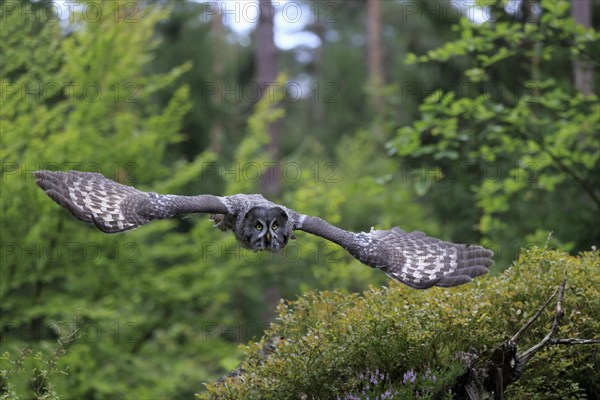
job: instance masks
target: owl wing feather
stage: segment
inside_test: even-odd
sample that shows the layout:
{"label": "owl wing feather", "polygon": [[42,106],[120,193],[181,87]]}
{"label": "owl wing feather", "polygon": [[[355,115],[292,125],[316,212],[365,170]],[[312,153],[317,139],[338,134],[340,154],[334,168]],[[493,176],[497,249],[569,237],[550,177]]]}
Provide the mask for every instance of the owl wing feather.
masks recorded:
{"label": "owl wing feather", "polygon": [[83,221],[95,224],[97,228],[106,233],[115,233],[134,229],[152,220],[163,219],[190,213],[204,213],[227,214],[231,212],[231,207],[226,204],[226,200],[217,196],[208,195],[190,196],[162,195],[151,192],[143,192],[132,187],[117,183],[98,173],[73,171],[67,172],[37,171],[34,174],[36,182],[55,202],[67,209],[77,218]]}
{"label": "owl wing feather", "polygon": [[323,237],[342,246],[354,257],[364,264],[383,271],[392,278],[414,288],[425,289],[433,286],[446,287],[458,286],[470,282],[473,278],[485,274],[494,263],[492,259],[493,252],[478,245],[471,246],[447,242],[428,236],[421,232],[408,233],[397,227],[390,230],[372,230],[368,233],[352,233],[336,227],[317,217],[301,216],[297,229]]}
{"label": "owl wing feather", "polygon": [[[397,227],[390,230],[372,230],[368,233],[354,233],[336,227],[317,217],[307,216],[285,208],[293,228],[317,235],[341,245],[354,257],[366,265],[382,270],[392,278],[415,288],[424,289],[433,286],[447,287],[460,285],[469,282],[475,277],[486,273],[493,264],[493,252],[482,247],[451,243],[427,236],[420,232],[408,233]],[[134,229],[152,220],[163,219],[191,213],[207,213],[216,214],[217,227],[224,228],[219,221],[225,215],[235,215],[246,212],[256,205],[277,206],[258,195],[238,195],[223,197],[208,195],[189,196],[165,195],[142,191],[110,180],[98,173],[72,171],[66,172],[36,171],[34,175],[37,183],[55,202],[69,210],[74,216],[83,221],[95,224],[97,228],[109,234]]]}

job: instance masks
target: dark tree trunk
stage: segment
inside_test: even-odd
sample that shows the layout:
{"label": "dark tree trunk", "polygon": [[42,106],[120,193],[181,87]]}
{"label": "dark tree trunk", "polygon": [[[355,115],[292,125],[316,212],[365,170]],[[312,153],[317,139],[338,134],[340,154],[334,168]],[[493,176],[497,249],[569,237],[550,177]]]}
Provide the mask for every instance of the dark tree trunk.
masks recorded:
{"label": "dark tree trunk", "polygon": [[[573,68],[574,82],[577,90],[586,95],[591,95],[593,92],[593,84],[594,80],[593,69],[593,65],[588,61],[575,60],[573,63]],[[573,0],[571,9],[574,20],[578,23],[589,28],[592,24],[592,5],[591,0]]]}
{"label": "dark tree trunk", "polygon": [[368,0],[367,7],[367,12],[368,16],[367,27],[368,44],[367,48],[368,54],[368,59],[369,81],[371,102],[375,112],[379,114],[383,112],[383,99],[381,95],[381,87],[384,83],[382,60],[383,56],[381,41],[381,0]]}
{"label": "dark tree trunk", "polygon": [[[268,87],[276,82],[278,70],[277,51],[274,40],[274,19],[275,15],[273,6],[271,0],[260,0],[259,4],[260,8],[260,14],[256,32],[255,60],[257,68],[257,83],[261,87],[263,97],[269,93]],[[271,165],[266,166],[263,169],[264,174],[261,181],[261,192],[267,197],[276,198],[280,196],[281,192],[281,176],[279,164],[280,158],[280,128],[277,123],[273,123],[268,126],[270,141],[267,150],[271,159]]]}
{"label": "dark tree trunk", "polygon": [[[222,91],[222,85],[224,81],[225,62],[223,53],[221,50],[224,45],[224,32],[222,18],[217,6],[216,13],[212,19],[213,52],[214,56],[213,69],[213,77],[217,84],[217,88],[216,101],[213,99],[213,106],[216,110],[220,107],[223,100]],[[223,140],[223,125],[221,119],[218,117],[212,125],[210,135],[210,144],[209,149],[217,153],[221,152],[221,147]]]}

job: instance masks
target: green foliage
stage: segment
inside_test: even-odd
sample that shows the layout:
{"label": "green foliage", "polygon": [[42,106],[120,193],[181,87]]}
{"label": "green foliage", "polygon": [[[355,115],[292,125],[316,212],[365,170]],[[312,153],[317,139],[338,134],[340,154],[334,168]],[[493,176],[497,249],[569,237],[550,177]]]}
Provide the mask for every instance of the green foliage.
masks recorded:
{"label": "green foliage", "polygon": [[19,375],[31,373],[30,382],[31,391],[34,395],[36,400],[59,400],[60,396],[55,390],[56,386],[52,383],[56,375],[68,375],[69,372],[68,367],[61,366],[59,362],[62,357],[68,352],[77,335],[77,316],[73,317],[72,330],[69,332],[64,332],[55,345],[44,348],[34,354],[32,349],[28,347],[22,349],[20,353],[14,357],[10,352],[4,352],[0,357],[0,399],[4,399],[17,400],[21,398],[16,388],[11,383],[12,378]]}
{"label": "green foliage", "polygon": [[[407,58],[408,62],[445,62],[453,58],[467,57],[468,67],[451,91],[441,88],[430,95],[420,107],[422,117],[412,124],[399,129],[395,138],[388,144],[390,151],[440,169],[442,175],[436,188],[446,203],[452,185],[458,191],[471,194],[467,201],[478,208],[478,214],[472,218],[485,238],[484,243],[506,249],[515,238],[543,239],[543,231],[556,231],[554,244],[564,249],[587,249],[600,239],[599,225],[587,229],[600,211],[600,154],[598,143],[600,120],[600,104],[596,95],[585,96],[572,86],[569,68],[556,69],[557,59],[598,61],[593,49],[598,47],[600,33],[577,24],[569,16],[569,1],[542,1],[541,20],[524,23],[504,18],[481,24],[472,23],[464,17],[456,27],[461,37],[419,57],[412,55]],[[458,197],[456,203],[465,201]]]}
{"label": "green foliage", "polygon": [[[238,164],[245,167],[256,166],[258,171],[262,171],[268,164],[271,160],[269,155],[265,152],[265,148],[270,141],[268,129],[269,125],[281,119],[285,116],[285,111],[280,104],[282,100],[281,91],[273,91],[273,96],[269,95],[265,95],[256,105],[254,112],[248,119],[248,124],[247,133],[236,149],[234,159]],[[227,189],[227,194],[246,193],[252,193],[256,188],[258,179],[237,179],[230,183]],[[277,79],[275,86],[281,86],[286,82],[287,78],[283,73]]]}
{"label": "green foliage", "polygon": [[[563,305],[565,313],[560,330],[560,337],[595,338],[600,330],[600,305],[596,300],[600,294],[599,251],[583,253],[576,257],[548,249],[535,247],[526,251],[512,267],[499,276],[481,279],[469,285],[457,288],[417,291],[400,284],[391,283],[389,288],[372,288],[361,295],[349,295],[334,291],[310,292],[293,301],[282,302],[279,307],[279,316],[261,341],[247,346],[243,375],[207,385],[210,393],[206,398],[246,399],[343,398],[352,394],[370,393],[379,396],[389,390],[400,398],[423,396],[446,389],[465,371],[457,358],[459,352],[477,349],[481,359],[488,359],[494,348],[516,332],[532,316],[559,285],[564,275],[569,277]],[[600,391],[599,355],[596,347],[552,346],[539,353],[526,367],[524,375],[506,391],[507,399],[539,398],[550,399],[577,398]],[[551,307],[519,342],[519,350],[525,350],[542,339],[549,330],[554,311]],[[274,340],[274,350],[269,357],[260,356],[265,343]],[[371,380],[375,370],[384,389],[374,388]]]}
{"label": "green foliage", "polygon": [[[211,228],[204,216],[157,222],[125,235],[107,236],[72,219],[37,188],[30,173],[37,169],[98,171],[112,179],[147,190],[180,194],[260,192],[260,177],[254,180],[252,166],[265,170],[269,122],[281,124],[282,199],[275,199],[301,212],[317,215],[354,232],[397,225],[455,241],[477,242],[481,226],[502,226],[484,232],[490,242],[508,231],[517,241],[543,242],[548,228],[556,230],[557,246],[580,248],[593,212],[588,199],[550,159],[540,156],[539,144],[512,135],[512,129],[524,123],[572,170],[597,187],[589,170],[597,166],[597,153],[585,150],[595,123],[593,99],[573,94],[567,79],[553,74],[566,69],[555,59],[541,63],[536,76],[527,67],[526,58],[537,53],[525,44],[521,60],[514,44],[525,37],[538,38],[572,30],[573,53],[584,57],[594,36],[563,20],[564,2],[549,12],[557,18],[544,21],[546,29],[500,23],[494,26],[468,24],[454,33],[439,0],[419,1],[419,15],[405,19],[405,2],[382,2],[386,74],[391,84],[382,92],[386,106],[382,116],[365,106],[366,80],[365,2],[309,4],[320,12],[317,24],[304,27],[322,40],[320,49],[297,48],[279,53],[293,83],[301,82],[302,94],[298,99],[282,90],[256,105],[244,93],[253,77],[252,49],[201,2],[89,2],[103,7],[103,17],[91,22],[78,6],[69,20],[52,18],[53,1],[3,2],[0,35],[1,108],[0,275],[0,397],[121,398],[190,398],[202,383],[233,369],[243,357],[236,344],[260,337],[272,310],[265,293],[275,287],[278,297],[291,298],[305,291],[339,287],[334,293],[319,294],[331,301],[385,282],[385,275],[362,265],[336,245],[302,232],[279,254],[255,253],[239,248],[233,237]],[[367,390],[365,383],[377,372],[379,356],[392,366],[399,363],[381,353],[339,370],[348,380],[339,396],[383,396],[389,388],[402,397],[419,390],[422,395],[441,388],[462,371],[458,363],[404,361]],[[408,174],[406,165],[386,156],[383,144],[391,131],[411,121],[425,95],[404,84],[423,82],[445,87],[423,105],[423,116],[434,120],[437,145],[416,131],[430,127],[416,123],[412,132],[401,129],[397,144],[429,164],[425,174]],[[448,181],[448,160],[478,160],[478,156],[524,173],[514,182],[481,183]],[[500,100],[501,110],[481,101],[465,102],[458,92],[452,102],[445,84],[456,80],[460,78],[485,94],[489,84],[517,78]],[[353,355],[399,351],[415,357],[407,346],[396,343],[378,349],[363,331],[348,335],[365,341]],[[408,50],[420,54],[460,35],[466,36],[424,56],[434,62],[416,66],[403,63]],[[335,382],[338,373],[327,369],[344,351],[333,349],[323,352],[326,363],[312,366]],[[79,314],[74,342],[56,342],[73,330],[72,315]],[[320,361],[319,345],[308,339],[306,355]],[[506,37],[503,51],[491,51],[498,29]],[[398,384],[410,370],[417,375],[411,385]],[[517,74],[505,64],[523,66],[528,75]],[[487,134],[502,145],[489,142],[469,135]],[[413,334],[393,328],[392,339]],[[477,53],[462,45],[472,36]],[[523,185],[522,179],[538,178],[537,186]],[[540,60],[555,48],[542,45]],[[479,215],[480,209],[493,216],[490,222]],[[301,384],[309,388],[318,375]],[[411,300],[421,295],[401,292]],[[14,4],[25,9],[8,13]],[[442,69],[435,61],[449,59]],[[373,118],[381,128],[373,133]],[[575,127],[583,136],[574,140]],[[349,295],[350,304],[361,297]]]}
{"label": "green foliage", "polygon": [[[110,237],[79,223],[53,203],[36,187],[31,172],[38,169],[94,171],[127,184],[181,192],[214,160],[214,153],[203,153],[191,162],[166,157],[169,146],[181,140],[181,120],[190,109],[189,88],[174,83],[189,66],[184,65],[160,74],[147,73],[156,44],[155,25],[168,16],[168,10],[160,7],[135,5],[136,14],[115,14],[110,7],[121,3],[106,3],[101,19],[91,22],[76,13],[69,36],[62,31],[60,18],[39,18],[53,11],[24,12],[41,4],[17,3],[25,9],[2,16],[0,74],[2,78],[2,105],[0,115],[2,176],[1,207],[1,257],[0,302],[2,355],[2,396],[29,398],[32,391],[38,398],[64,396],[71,398],[136,398],[191,396],[194,383],[230,366],[219,366],[223,352],[235,357],[235,344],[221,340],[214,320],[230,297],[215,293],[227,276],[215,268],[204,268],[201,261],[219,264],[219,252],[202,261],[196,240],[174,221],[154,224],[148,230]],[[72,328],[70,318],[79,311],[79,330],[73,346],[64,346],[65,353],[55,354],[56,341]],[[154,101],[157,91],[176,85],[164,105]],[[195,352],[182,352],[183,344]],[[201,235],[210,241],[212,233]]]}

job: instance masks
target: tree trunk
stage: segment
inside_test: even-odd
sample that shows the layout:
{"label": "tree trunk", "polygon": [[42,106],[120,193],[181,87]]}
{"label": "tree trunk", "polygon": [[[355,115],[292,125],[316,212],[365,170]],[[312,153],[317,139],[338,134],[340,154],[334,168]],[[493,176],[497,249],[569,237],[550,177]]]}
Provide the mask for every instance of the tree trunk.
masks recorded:
{"label": "tree trunk", "polygon": [[384,83],[382,59],[381,32],[381,12],[380,8],[382,0],[368,0],[367,7],[367,12],[368,16],[367,27],[368,44],[367,48],[368,54],[369,86],[372,105],[377,115],[383,112],[384,105],[381,93],[381,88]]}
{"label": "tree trunk", "polygon": [[[586,95],[591,95],[593,92],[593,84],[594,80],[593,71],[593,65],[588,61],[575,60],[573,63],[573,68],[574,82],[577,89],[582,93]],[[571,2],[572,6],[571,10],[573,18],[576,22],[588,28],[592,26],[592,7],[591,0],[574,0]]]}
{"label": "tree trunk", "polygon": [[[261,87],[263,96],[268,95],[268,87],[276,82],[278,70],[277,51],[274,40],[274,9],[271,0],[260,0],[259,4],[260,8],[260,14],[256,32],[255,60],[257,68],[257,83]],[[280,128],[277,123],[273,123],[268,126],[270,141],[267,150],[271,159],[271,165],[266,166],[263,169],[264,174],[261,181],[261,192],[267,197],[275,198],[280,196],[281,192],[281,176],[279,164],[280,158]]]}
{"label": "tree trunk", "polygon": [[[213,52],[214,56],[213,71],[213,77],[217,84],[216,102],[213,97],[213,106],[216,110],[220,107],[223,100],[222,89],[224,82],[225,61],[223,52],[221,50],[224,46],[224,37],[225,33],[223,27],[222,16],[217,7],[216,8],[216,13],[212,19]],[[216,153],[220,152],[223,139],[223,125],[220,118],[216,118],[211,127],[209,148]]]}

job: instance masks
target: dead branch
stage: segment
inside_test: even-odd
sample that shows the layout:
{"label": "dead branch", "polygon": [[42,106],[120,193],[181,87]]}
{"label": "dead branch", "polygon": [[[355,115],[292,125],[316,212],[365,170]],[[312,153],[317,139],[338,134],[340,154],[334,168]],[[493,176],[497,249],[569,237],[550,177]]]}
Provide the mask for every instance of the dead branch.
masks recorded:
{"label": "dead branch", "polygon": [[600,340],[598,339],[589,339],[569,338],[565,338],[561,339],[551,339],[548,344],[557,345],[577,345],[596,344],[600,344]]}
{"label": "dead branch", "polygon": [[519,330],[511,339],[512,342],[516,342],[525,331],[533,324],[546,308],[553,298],[554,298],[558,291],[558,289],[556,289],[553,294],[549,297],[542,307],[536,312],[524,326],[519,329]]}
{"label": "dead branch", "polygon": [[559,289],[557,301],[556,306],[556,312],[551,329],[545,337],[541,341],[524,352],[517,355],[517,359],[518,363],[525,364],[540,350],[548,343],[557,332],[559,328],[560,321],[564,313],[562,306],[562,303],[567,280],[567,278],[565,277]]}
{"label": "dead branch", "polygon": [[[552,345],[584,345],[600,343],[600,339],[558,338],[553,338],[559,330],[561,320],[564,314],[563,303],[567,279],[565,276],[561,284],[539,309],[517,332],[511,339],[505,341],[495,349],[489,360],[480,360],[474,355],[468,358],[460,358],[466,363],[467,371],[457,379],[456,383],[452,389],[458,398],[473,400],[489,399],[502,400],[507,386],[519,379],[528,361],[545,346]],[[517,342],[522,336],[540,316],[557,294],[555,313],[551,328],[542,340],[521,353],[517,353]]]}

